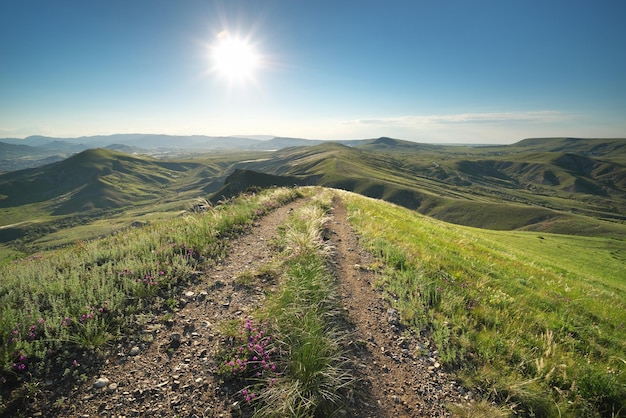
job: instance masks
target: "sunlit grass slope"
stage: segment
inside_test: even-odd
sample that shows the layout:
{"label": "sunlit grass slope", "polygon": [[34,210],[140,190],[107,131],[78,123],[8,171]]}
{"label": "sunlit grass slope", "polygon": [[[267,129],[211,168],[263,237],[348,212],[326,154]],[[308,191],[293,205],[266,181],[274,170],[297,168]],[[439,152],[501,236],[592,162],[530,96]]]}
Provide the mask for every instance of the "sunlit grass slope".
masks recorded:
{"label": "sunlit grass slope", "polygon": [[106,350],[110,343],[123,334],[131,333],[136,325],[138,315],[172,313],[177,307],[178,289],[193,280],[197,271],[209,267],[214,260],[224,256],[228,245],[228,237],[243,231],[258,217],[300,196],[296,189],[274,189],[257,194],[242,196],[225,205],[217,206],[207,211],[187,213],[174,219],[155,222],[143,228],[127,228],[103,239],[86,242],[81,240],[69,247],[36,255],[0,266],[0,415],[11,412],[25,395],[21,388],[36,388],[49,378],[61,383],[87,379],[84,368],[80,374],[73,366],[73,361],[98,364],[97,354]]}
{"label": "sunlit grass slope", "polygon": [[163,160],[142,156],[131,155],[106,149],[92,149],[77,154],[63,161],[32,169],[22,170],[0,175],[0,242],[10,244],[5,247],[0,246],[0,254],[17,252],[30,253],[41,249],[70,243],[76,239],[89,239],[108,234],[134,222],[150,222],[157,218],[176,216],[183,210],[188,208],[198,196],[203,196],[218,189],[225,171],[237,161],[251,155],[244,153],[232,154],[199,155],[185,159]]}
{"label": "sunlit grass slope", "polygon": [[431,331],[445,364],[457,373],[468,386],[477,386],[486,398],[506,404],[510,411],[530,416],[626,416],[626,272],[623,267],[626,254],[626,242],[612,239],[573,237],[533,233],[486,231],[444,223],[394,205],[348,193],[342,193],[350,211],[351,221],[363,238],[362,242],[385,263],[378,285],[410,326]]}

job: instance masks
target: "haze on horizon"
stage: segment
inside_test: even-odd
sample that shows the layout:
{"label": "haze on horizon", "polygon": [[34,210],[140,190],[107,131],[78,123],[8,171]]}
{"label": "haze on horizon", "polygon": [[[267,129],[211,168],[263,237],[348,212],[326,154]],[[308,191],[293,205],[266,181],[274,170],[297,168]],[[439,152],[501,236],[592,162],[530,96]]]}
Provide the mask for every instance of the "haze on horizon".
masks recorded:
{"label": "haze on horizon", "polygon": [[181,135],[264,135],[321,139],[348,139],[386,136],[422,142],[447,143],[512,143],[527,137],[569,136],[582,137],[626,137],[626,2],[619,0],[588,1],[566,0],[513,2],[496,0],[462,1],[337,1],[297,2],[285,0],[177,1],[153,0],[86,2],[74,0],[13,2],[0,0],[0,137],[25,137],[31,135],[70,137],[136,132]]}

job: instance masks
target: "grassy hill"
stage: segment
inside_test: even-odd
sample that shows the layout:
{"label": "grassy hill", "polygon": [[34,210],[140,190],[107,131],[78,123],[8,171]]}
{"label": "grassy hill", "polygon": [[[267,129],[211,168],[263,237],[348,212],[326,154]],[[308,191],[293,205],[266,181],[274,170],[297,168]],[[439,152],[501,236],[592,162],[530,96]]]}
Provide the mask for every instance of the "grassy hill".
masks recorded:
{"label": "grassy hill", "polygon": [[574,138],[533,138],[523,140],[513,145],[513,147],[520,148],[527,152],[565,152],[581,154],[588,156],[595,157],[615,158],[617,160],[623,162],[624,154],[626,150],[626,141],[622,138],[605,139],[595,138],[590,139]]}
{"label": "grassy hill", "polygon": [[[610,140],[610,146],[596,140],[584,147],[580,145],[576,148],[587,154],[593,150],[598,157],[551,151],[562,146],[563,140],[538,140],[544,152],[538,152],[539,145],[534,146],[531,152],[524,152],[525,147],[520,145],[471,149],[459,147],[439,147],[382,138],[354,147],[331,143],[305,148],[288,148],[274,153],[272,159],[240,165],[246,169],[275,175],[318,178],[317,184],[356,192],[367,196],[386,200],[443,220],[464,225],[495,229],[534,229],[573,234],[604,234],[625,237],[624,221],[626,217],[626,165],[619,163],[620,157],[616,152],[626,152],[622,146],[626,140]],[[611,160],[599,159],[607,157],[601,150],[611,154]],[[570,222],[571,228],[564,227]]]}
{"label": "grassy hill", "polygon": [[[111,219],[113,225],[115,216],[123,216],[127,224],[137,217],[140,208],[144,208],[143,213],[148,214],[162,211],[174,214],[185,207],[190,200],[216,190],[219,186],[215,184],[223,170],[219,162],[205,163],[190,161],[167,161],[135,156],[107,149],[90,149],[62,161],[40,167],[7,173],[0,175],[0,238],[4,241],[18,239],[28,243],[60,230],[89,223],[99,219]],[[68,239],[86,238],[91,235],[77,236],[66,233]],[[125,215],[134,217],[127,220]]]}
{"label": "grassy hill", "polygon": [[[446,224],[403,209],[353,195],[346,195],[354,224],[368,247],[384,261],[385,267],[378,285],[405,320],[417,329],[429,329],[435,337],[448,365],[458,368],[460,378],[480,387],[490,399],[511,404],[523,416],[623,416],[626,412],[626,360],[626,273],[623,268],[626,257],[625,242],[607,238],[594,238],[520,232],[489,231]],[[588,400],[596,406],[584,405]]]}
{"label": "grassy hill", "polygon": [[[300,196],[334,195],[343,201],[362,244],[376,256],[370,265],[359,267],[377,272],[375,285],[398,313],[408,332],[431,336],[439,353],[439,361],[484,400],[475,407],[489,407],[492,417],[498,407],[498,416],[580,417],[623,416],[626,412],[626,271],[626,241],[603,237],[578,237],[531,232],[483,230],[442,222],[402,207],[348,192],[317,188],[268,190],[243,196],[215,209],[151,223],[143,228],[130,228],[100,240],[78,242],[66,248],[0,266],[0,378],[4,379],[0,407],[13,408],[29,404],[50,377],[74,387],[77,381],[95,377],[109,345],[126,335],[136,336],[137,323],[161,324],[176,318],[177,302],[187,285],[227,251],[229,239],[272,209]],[[307,234],[295,235],[297,242],[290,250],[305,249]],[[276,293],[278,298],[298,301],[299,292]],[[317,249],[322,239],[315,233],[310,244]],[[320,288],[326,290],[334,284],[331,279]],[[308,232],[304,218],[298,225]],[[80,370],[71,364],[79,357]],[[265,271],[254,273],[266,277],[271,271]],[[246,286],[255,286],[247,275]],[[277,257],[289,263],[292,257]]]}
{"label": "grassy hill", "polygon": [[53,149],[44,149],[27,145],[11,144],[0,142],[0,173],[26,168],[35,167],[59,161],[67,157],[70,154],[63,152],[58,152]]}
{"label": "grassy hill", "polygon": [[79,211],[88,211],[92,209],[115,208],[139,201],[156,197],[161,189],[174,181],[180,174],[195,168],[191,165],[166,163],[146,158],[134,157],[126,154],[104,149],[91,149],[73,156],[61,162],[34,169],[9,173],[0,177],[0,194],[4,196],[0,203],[0,207],[5,208],[40,202],[49,202],[47,206],[54,206],[53,214],[66,214]]}
{"label": "grassy hill", "polygon": [[93,237],[87,225],[92,224],[98,236],[135,221],[148,222],[154,218],[173,216],[197,198],[216,200],[236,195],[250,187],[266,187],[272,185],[318,185],[342,189],[391,202],[447,222],[470,226],[500,230],[529,230],[577,235],[626,238],[626,139],[583,139],[561,138],[528,139],[509,146],[472,147],[422,144],[385,137],[362,141],[333,142],[276,140],[276,146],[296,143],[304,146],[293,146],[274,151],[217,152],[191,155],[176,159],[159,159],[130,155],[108,149],[87,150],[63,161],[34,169],[17,171],[0,175],[0,240],[12,243],[27,252],[29,246],[59,245],[69,240]]}

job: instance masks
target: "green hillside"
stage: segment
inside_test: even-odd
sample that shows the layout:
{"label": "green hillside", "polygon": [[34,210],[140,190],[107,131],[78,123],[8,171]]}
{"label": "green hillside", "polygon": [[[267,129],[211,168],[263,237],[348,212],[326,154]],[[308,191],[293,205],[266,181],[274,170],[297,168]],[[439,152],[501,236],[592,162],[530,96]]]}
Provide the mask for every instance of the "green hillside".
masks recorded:
{"label": "green hillside", "polygon": [[444,353],[444,361],[472,386],[477,384],[488,398],[513,405],[512,410],[524,416],[622,416],[626,411],[626,272],[623,268],[626,257],[626,242],[605,238],[571,237],[531,233],[488,231],[451,225],[377,201],[346,194],[354,224],[368,247],[384,261],[385,266],[378,286],[401,312],[404,319],[418,329],[430,329]]}
{"label": "green hillside", "polygon": [[[210,162],[201,162],[188,160],[168,161],[135,156],[107,149],[91,149],[75,155],[62,161],[36,168],[11,172],[0,175],[0,239],[5,242],[17,239],[30,244],[40,238],[71,227],[89,224],[99,219],[111,219],[112,224],[119,223],[112,218],[123,217],[120,222],[128,224],[142,215],[164,211],[172,215],[185,208],[192,199],[217,190],[219,178],[223,171],[222,161],[218,159]],[[90,234],[74,236],[66,233],[66,239],[88,238],[94,236]],[[111,233],[111,228],[104,228],[104,233]]]}
{"label": "green hillside", "polygon": [[0,174],[0,241],[12,243],[3,249],[8,256],[17,247],[23,252],[105,234],[125,225],[173,216],[199,198],[215,202],[236,195],[250,187],[318,185],[346,190],[391,202],[447,222],[497,230],[528,230],[575,235],[626,238],[626,139],[528,139],[512,145],[479,147],[421,144],[390,138],[379,138],[365,141],[330,142],[309,146],[290,147],[271,152],[226,152],[190,155],[174,160],[140,157],[106,149],[87,150],[63,161],[32,169]]}
{"label": "green hillside", "polygon": [[8,173],[0,177],[0,194],[4,196],[0,203],[0,207],[5,208],[46,201],[49,207],[54,207],[53,214],[65,214],[93,209],[115,208],[143,200],[158,197],[161,189],[174,182],[181,174],[195,168],[192,164],[180,164],[166,163],[146,158],[134,157],[126,154],[104,149],[92,149],[80,153],[61,162],[38,168]]}
{"label": "green hillside", "polygon": [[43,153],[36,148],[26,145],[8,144],[0,141],[0,155],[2,156],[2,160],[20,159],[26,156],[36,156]]}
{"label": "green hillside", "polygon": [[[578,148],[584,154],[590,154],[593,149],[598,157],[552,151],[566,140],[542,140],[527,153],[520,144],[509,146],[480,148],[440,147],[382,138],[357,147],[351,147],[330,143],[307,148],[289,148],[274,153],[272,159],[243,165],[246,169],[270,174],[303,178],[316,177],[319,185],[338,188],[389,201],[448,222],[491,229],[535,229],[568,234],[626,236],[624,225],[626,218],[626,165],[616,162],[620,160],[619,152],[626,154],[626,140],[609,140],[607,145],[601,140],[577,140]],[[610,153],[611,160],[607,160],[599,150]]]}
{"label": "green hillside", "polygon": [[624,155],[626,151],[626,140],[623,138],[603,139],[597,138],[588,139],[578,138],[532,138],[523,140],[513,145],[512,147],[522,149],[526,152],[560,152],[575,153],[593,157],[600,157],[617,161],[624,163]]}
{"label": "green hillside", "polygon": [[[373,285],[400,315],[404,336],[421,335],[432,340],[442,366],[467,388],[477,392],[478,402],[448,407],[463,416],[600,417],[626,415],[626,271],[626,241],[603,237],[570,236],[533,232],[484,230],[446,223],[396,205],[344,191],[307,187],[274,189],[244,195],[207,211],[190,211],[173,219],[156,221],[142,228],[128,228],[104,239],[82,242],[0,266],[0,377],[3,381],[0,402],[0,413],[10,414],[33,405],[54,409],[70,402],[58,389],[75,387],[77,382],[93,382],[109,356],[116,356],[115,341],[138,338],[140,327],[172,324],[177,318],[178,302],[189,284],[199,282],[203,271],[210,271],[228,251],[232,239],[273,210],[302,197],[318,203],[315,209],[306,208],[292,221],[295,226],[282,230],[285,236],[274,244],[276,259],[258,272],[244,272],[238,280],[238,291],[245,292],[270,277],[281,277],[281,267],[298,277],[298,283],[277,279],[260,314],[292,333],[284,337],[304,350],[324,335],[323,321],[341,314],[332,277],[315,275],[294,262],[302,259],[319,274],[328,263],[323,257],[346,257],[324,248],[323,227],[331,219],[324,213],[340,202],[349,210],[347,218],[358,233],[360,243],[374,255],[370,264],[357,267],[375,273]],[[310,384],[298,394],[312,408],[306,397],[341,392],[342,382],[353,381],[349,369],[341,369],[341,379],[305,380],[296,367],[294,375],[271,376],[268,385],[250,376],[256,391],[267,390],[266,403],[258,403],[265,411],[289,393],[276,391],[286,385]],[[209,341],[237,341],[237,324],[225,320],[220,329],[227,337]],[[301,322],[317,327],[314,341],[299,340]],[[204,289],[220,288],[220,282],[206,282]],[[289,353],[267,347],[266,353]],[[304,312],[321,314],[314,321]],[[55,382],[53,389],[43,383],[52,378]],[[423,357],[424,346],[412,354]],[[237,373],[228,367],[219,373]],[[307,361],[317,358],[308,350]],[[217,315],[211,322],[222,323]],[[160,360],[167,361],[166,350]],[[322,294],[328,299],[314,299]]]}

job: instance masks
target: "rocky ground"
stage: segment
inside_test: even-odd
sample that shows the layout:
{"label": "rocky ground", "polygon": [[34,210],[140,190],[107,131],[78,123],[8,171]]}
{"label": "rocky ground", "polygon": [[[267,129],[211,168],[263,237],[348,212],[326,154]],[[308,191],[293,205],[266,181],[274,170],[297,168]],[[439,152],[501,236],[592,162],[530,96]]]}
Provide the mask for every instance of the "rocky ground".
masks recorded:
{"label": "rocky ground", "polygon": [[[196,283],[181,292],[178,311],[171,318],[141,317],[142,332],[120,343],[95,377],[70,389],[70,394],[57,405],[58,416],[77,417],[133,417],[144,416],[167,417],[226,417],[247,415],[234,388],[219,383],[214,372],[217,366],[215,356],[221,342],[217,324],[225,320],[242,318],[263,303],[265,293],[276,285],[270,277],[256,277],[253,286],[242,282],[241,277],[271,262],[276,253],[271,244],[279,228],[290,212],[307,203],[302,198],[276,210],[258,221],[249,232],[232,241],[226,258],[209,270],[198,274]],[[334,249],[331,263],[335,272],[352,338],[346,348],[354,366],[354,374],[359,380],[359,390],[345,416],[358,417],[437,417],[450,415],[444,405],[466,401],[472,397],[440,368],[437,351],[426,337],[407,332],[398,321],[398,315],[372,286],[376,273],[366,267],[372,264],[371,256],[362,249],[346,218],[346,211],[341,201],[336,198],[329,225],[329,243]]]}

